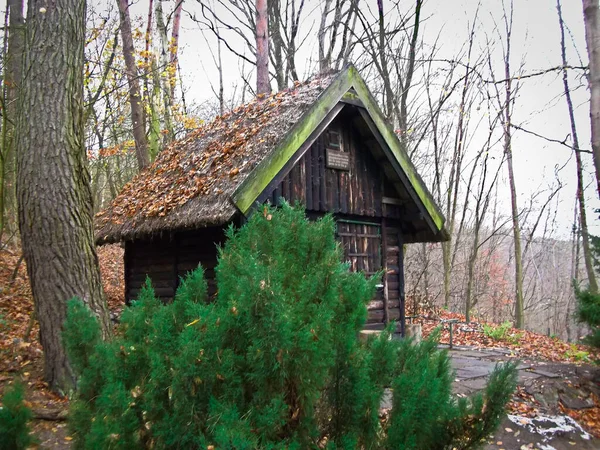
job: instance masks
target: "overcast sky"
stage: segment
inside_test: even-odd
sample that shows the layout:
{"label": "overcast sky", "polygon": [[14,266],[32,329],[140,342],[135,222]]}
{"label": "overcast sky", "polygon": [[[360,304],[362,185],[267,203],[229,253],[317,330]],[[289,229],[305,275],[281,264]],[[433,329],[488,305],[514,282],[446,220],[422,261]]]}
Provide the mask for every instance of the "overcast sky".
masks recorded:
{"label": "overcast sky", "polygon": [[[575,164],[570,149],[516,131],[513,140],[514,162],[520,205],[525,206],[533,194],[553,182],[556,169],[561,167],[560,176],[564,186],[560,192],[556,236],[568,237],[572,224],[576,181]],[[529,73],[561,65],[559,48],[560,38],[555,0],[515,0],[515,10],[512,63],[515,70],[523,62],[523,73]],[[563,91],[560,71],[523,82],[514,111],[514,122],[547,137],[563,141],[571,131]],[[479,2],[475,0],[426,0],[423,10],[423,35],[426,43],[434,41],[439,33],[441,40],[440,57],[452,58],[467,39],[468,27]],[[209,83],[217,84],[217,74],[205,41],[197,25],[184,13],[181,32],[180,63],[188,102],[198,103],[214,97]],[[568,54],[570,65],[587,64],[581,0],[563,0],[563,15],[570,32]],[[299,72],[306,78],[315,68],[316,56],[316,21],[320,16],[321,2],[306,0],[306,16],[300,29],[311,30],[311,34],[298,55]],[[573,94],[581,148],[590,149],[589,95],[583,79],[573,77],[570,82],[577,88]],[[494,22],[500,23],[502,16],[502,0],[483,0],[479,16],[480,20],[478,45],[482,47],[485,34],[494,36]],[[585,170],[587,178],[588,218],[593,233],[600,234],[600,225],[592,209],[600,207],[593,185],[593,164],[589,155],[584,155]],[[240,84],[240,61],[224,48],[223,54],[226,96],[232,95],[234,87]],[[133,6],[133,14],[146,17],[147,0],[139,0]],[[189,13],[199,13],[199,2],[185,0],[184,9]],[[506,208],[510,207],[505,179],[498,192]],[[238,51],[244,51],[243,45],[239,42],[231,41]],[[173,1],[165,3],[165,11],[172,10]],[[375,4],[375,0],[367,0],[363,4]],[[407,8],[413,5],[413,1],[405,1]],[[384,0],[384,8],[391,3]]]}

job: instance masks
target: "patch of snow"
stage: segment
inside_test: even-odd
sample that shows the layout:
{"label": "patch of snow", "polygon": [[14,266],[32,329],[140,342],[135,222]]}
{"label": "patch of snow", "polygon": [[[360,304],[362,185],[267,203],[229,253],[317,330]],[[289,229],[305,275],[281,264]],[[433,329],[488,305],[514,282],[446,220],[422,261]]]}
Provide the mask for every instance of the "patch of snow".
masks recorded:
{"label": "patch of snow", "polygon": [[[515,424],[526,428],[532,433],[540,435],[544,437],[544,441],[553,437],[557,434],[572,433],[579,433],[582,439],[590,440],[591,436],[585,431],[581,427],[575,420],[568,416],[546,416],[540,415],[534,418],[530,418],[522,416],[508,414],[509,420]],[[543,450],[552,450],[554,447],[549,446],[541,448]]]}

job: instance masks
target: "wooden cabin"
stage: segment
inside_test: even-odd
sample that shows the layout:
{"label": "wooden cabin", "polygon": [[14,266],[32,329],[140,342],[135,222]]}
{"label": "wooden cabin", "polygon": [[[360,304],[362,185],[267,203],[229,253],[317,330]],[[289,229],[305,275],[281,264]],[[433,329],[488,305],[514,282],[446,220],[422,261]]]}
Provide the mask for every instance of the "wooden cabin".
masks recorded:
{"label": "wooden cabin", "polygon": [[127,184],[111,206],[97,215],[97,240],[98,244],[123,242],[125,250],[125,299],[135,299],[147,275],[151,278],[158,296],[166,300],[173,298],[181,277],[200,264],[205,268],[210,290],[215,291],[214,271],[217,261],[216,246],[224,241],[224,231],[230,224],[241,225],[250,214],[267,201],[277,205],[282,198],[291,203],[300,202],[306,207],[307,216],[316,218],[331,212],[337,220],[337,235],[352,269],[370,274],[384,268],[386,274],[377,295],[369,305],[368,328],[377,329],[393,319],[399,321],[399,331],[404,332],[404,274],[403,243],[445,241],[444,218],[356,69],[351,65],[340,72],[316,78],[266,98],[239,107],[192,132],[160,153],[155,162]]}

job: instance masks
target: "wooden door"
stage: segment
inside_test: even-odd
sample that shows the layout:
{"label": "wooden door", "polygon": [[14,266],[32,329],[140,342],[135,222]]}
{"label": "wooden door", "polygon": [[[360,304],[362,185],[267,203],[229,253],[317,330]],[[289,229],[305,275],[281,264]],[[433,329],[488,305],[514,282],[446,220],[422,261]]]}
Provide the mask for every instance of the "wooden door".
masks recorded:
{"label": "wooden door", "polygon": [[[344,261],[348,262],[352,271],[361,271],[367,276],[371,276],[382,269],[382,245],[381,228],[380,224],[355,222],[351,221],[339,220],[337,223],[337,234],[344,251]],[[379,288],[376,292],[375,296],[368,305],[368,317],[367,324],[378,328],[382,327],[385,321],[384,300],[384,288]]]}

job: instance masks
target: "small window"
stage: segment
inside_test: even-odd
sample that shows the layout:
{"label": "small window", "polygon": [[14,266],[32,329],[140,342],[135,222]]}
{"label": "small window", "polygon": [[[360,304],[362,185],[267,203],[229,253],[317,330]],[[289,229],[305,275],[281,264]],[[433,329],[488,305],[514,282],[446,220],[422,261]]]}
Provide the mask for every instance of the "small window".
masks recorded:
{"label": "small window", "polygon": [[341,136],[338,130],[328,130],[327,137],[327,148],[329,148],[337,150],[342,150],[341,140]]}

